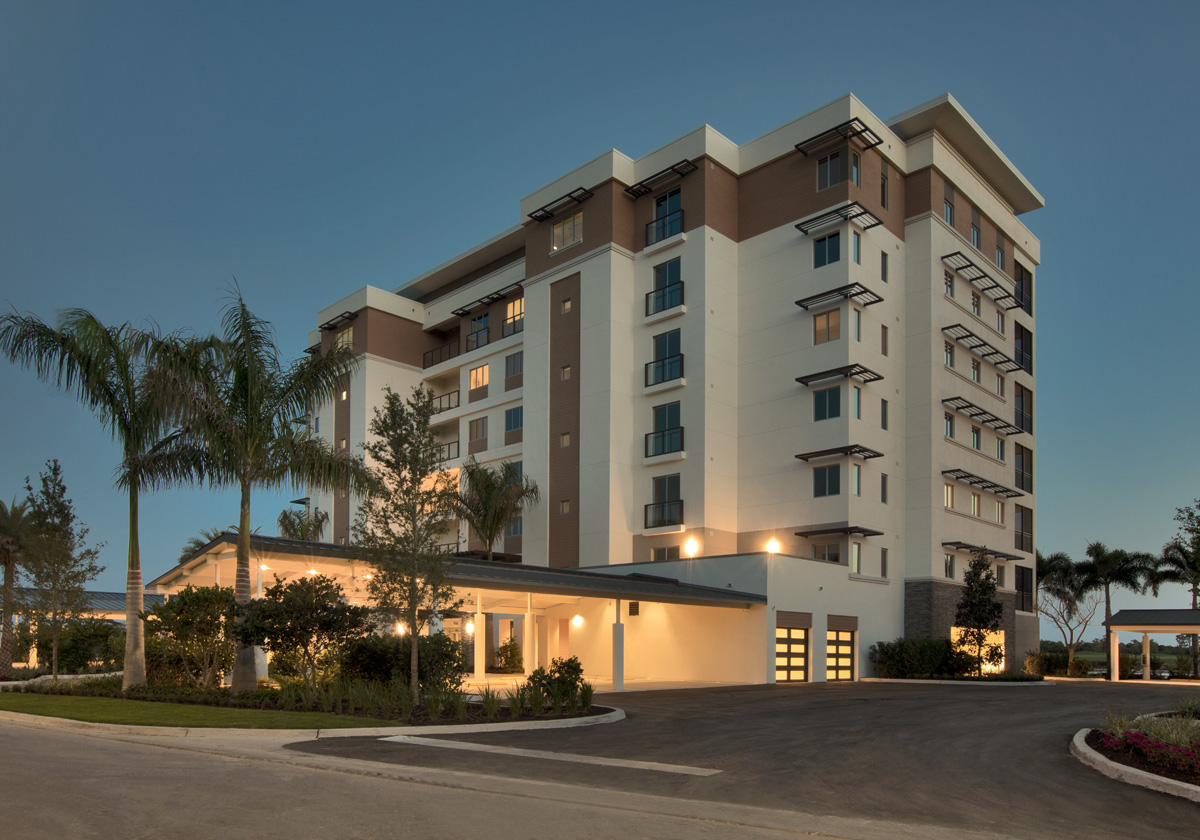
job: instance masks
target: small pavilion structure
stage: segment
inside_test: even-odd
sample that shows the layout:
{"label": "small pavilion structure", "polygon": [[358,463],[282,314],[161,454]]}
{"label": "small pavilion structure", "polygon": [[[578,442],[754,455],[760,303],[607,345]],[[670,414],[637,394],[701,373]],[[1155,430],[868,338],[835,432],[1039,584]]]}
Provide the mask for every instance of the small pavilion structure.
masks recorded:
{"label": "small pavilion structure", "polygon": [[[1119,632],[1142,633],[1142,680],[1151,679],[1149,637],[1150,633],[1175,634],[1200,634],[1200,610],[1184,609],[1125,609],[1117,612],[1105,623],[1110,631],[1109,650],[1111,661],[1119,662]],[[1112,682],[1120,681],[1119,668],[1115,668],[1116,673],[1111,675]]]}

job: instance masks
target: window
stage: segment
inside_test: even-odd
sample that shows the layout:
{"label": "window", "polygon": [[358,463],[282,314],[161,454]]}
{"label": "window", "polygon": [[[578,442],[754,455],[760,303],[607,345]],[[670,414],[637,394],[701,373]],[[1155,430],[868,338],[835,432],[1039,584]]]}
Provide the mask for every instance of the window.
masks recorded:
{"label": "window", "polygon": [[564,432],[560,434],[560,448],[567,448],[570,446],[571,442],[570,432]]}
{"label": "window", "polygon": [[524,297],[506,302],[506,317],[502,327],[502,335],[506,337],[517,333],[523,331],[524,305]]}
{"label": "window", "polygon": [[560,514],[569,514],[571,510],[570,500],[560,500]]}
{"label": "window", "polygon": [[551,252],[556,251],[582,241],[582,212],[579,212],[553,225],[552,232],[552,241]]}
{"label": "window", "polygon": [[944,507],[948,509],[954,509],[954,485],[950,483],[944,483]]}
{"label": "window", "polygon": [[564,365],[560,370],[560,375],[561,381],[570,381],[572,374],[571,365]]}
{"label": "window", "polygon": [[1005,267],[1005,260],[1004,239],[1002,234],[997,231],[997,236],[995,256],[995,265],[1003,271]]}
{"label": "window", "polygon": [[949,413],[944,413],[944,436],[948,438],[954,438],[954,416]]}
{"label": "window", "polygon": [[977,359],[972,359],[971,364],[971,378],[973,382],[980,383],[981,381],[981,362]]}
{"label": "window", "polygon": [[484,365],[470,369],[469,375],[470,385],[470,389],[474,390],[488,385],[489,378],[488,373],[489,365]]}
{"label": "window", "polygon": [[523,461],[521,460],[510,461],[514,471],[514,477],[516,481],[523,481]]}
{"label": "window", "polygon": [[1005,393],[1005,377],[1001,374],[996,374],[996,391],[997,395],[1003,397]]}
{"label": "window", "polygon": [[1005,439],[999,436],[996,440],[996,458],[1001,461],[1005,460]]}
{"label": "window", "polygon": [[518,431],[523,428],[523,406],[518,406],[505,411],[505,432]]}
{"label": "window", "polygon": [[676,561],[680,559],[680,548],[677,544],[673,546],[657,547],[652,549],[652,562],[659,562]]}
{"label": "window", "polygon": [[978,427],[971,427],[971,447],[979,451],[981,448],[981,429]]}
{"label": "window", "polygon": [[954,345],[949,342],[944,342],[944,363],[946,367],[954,367]]}
{"label": "window", "polygon": [[682,524],[683,520],[683,506],[680,495],[680,474],[653,477],[653,502],[645,508],[645,527],[650,528]]}
{"label": "window", "polygon": [[861,326],[862,314],[861,310],[856,309],[852,309],[852,324],[854,340],[861,342]]}
{"label": "window", "polygon": [[888,411],[889,407],[887,399],[881,399],[881,427],[884,431],[888,429]]}
{"label": "window", "polygon": [[1017,383],[1014,391],[1015,409],[1015,417],[1014,424],[1027,433],[1033,433],[1033,391]]}
{"label": "window", "polygon": [[1005,588],[1005,566],[998,564],[995,567],[995,573],[998,588]]}
{"label": "window", "polygon": [[853,574],[861,574],[862,570],[862,547],[861,543],[851,542],[850,571]]}
{"label": "window", "polygon": [[814,330],[814,344],[822,344],[840,338],[840,310],[833,310],[813,316]]}
{"label": "window", "polygon": [[817,173],[817,190],[820,191],[841,182],[841,160],[840,151],[819,159]]}
{"label": "window", "polygon": [[881,325],[881,353],[883,356],[887,356],[889,352],[888,345],[888,327],[885,325]]}
{"label": "window", "polygon": [[814,481],[814,498],[840,495],[840,464],[828,465],[830,466],[815,467],[813,471]]}
{"label": "window", "polygon": [[944,292],[947,297],[953,298],[955,295],[954,280],[953,275],[948,272],[944,273]]}
{"label": "window", "polygon": [[861,186],[860,181],[860,158],[859,153],[851,152],[851,182],[856,186]]}
{"label": "window", "polygon": [[655,219],[646,226],[646,245],[654,244],[682,232],[683,216],[681,202],[681,190],[677,188],[664,195],[657,197],[655,203]]}
{"label": "window", "polygon": [[814,269],[836,262],[840,260],[840,233],[834,233],[827,236],[814,240]]}
{"label": "window", "polygon": [[348,398],[348,389],[342,389],[340,395],[341,401],[346,401]]}
{"label": "window", "polygon": [[319,416],[313,418],[314,424],[314,433],[320,434],[320,420]]}
{"label": "window", "polygon": [[682,378],[683,374],[683,357],[680,351],[681,343],[681,331],[677,329],[653,337],[653,361],[646,364],[646,372],[645,385],[650,386],[664,382]]}
{"label": "window", "polygon": [[677,258],[654,268],[654,291],[647,297],[647,315],[651,315],[683,304],[683,284],[681,280],[681,259]]}
{"label": "window", "polygon": [[881,163],[880,200],[882,208],[887,210],[888,204],[888,197],[889,173],[888,162],[882,159]]}
{"label": "window", "polygon": [[971,492],[971,515],[977,517],[981,517],[981,505],[982,501],[980,493]]}
{"label": "window", "polygon": [[861,419],[861,388],[857,386],[853,386],[852,391],[852,417],[855,419]]}
{"label": "window", "polygon": [[857,232],[852,232],[852,259],[857,264],[861,264],[861,235]]}
{"label": "window", "polygon": [[521,537],[523,528],[522,519],[523,518],[518,516],[508,522],[505,529],[504,536],[507,537]]}
{"label": "window", "polygon": [[1033,553],[1033,510],[1015,503],[1015,548],[1027,552]]}
{"label": "window", "polygon": [[840,417],[840,385],[835,387],[814,391],[814,422]]}
{"label": "window", "polygon": [[813,545],[813,551],[814,559],[820,560],[832,563],[840,563],[840,544],[834,543],[832,544],[817,544]]}
{"label": "window", "polygon": [[523,351],[519,351],[505,357],[505,372],[506,378],[523,375]]}
{"label": "window", "polygon": [[469,421],[469,441],[485,440],[488,436],[488,418],[486,416]]}
{"label": "window", "polygon": [[972,292],[971,295],[970,305],[971,313],[977,317],[979,317],[981,313],[981,303],[980,296],[977,292]]}
{"label": "window", "polygon": [[888,502],[888,474],[881,474],[880,497],[882,503],[887,504]]}
{"label": "window", "polygon": [[478,316],[471,318],[468,334],[468,349],[473,349],[476,347],[485,345],[487,342],[487,333],[489,326],[489,316],[486,312]]}
{"label": "window", "polygon": [[980,229],[977,225],[973,224],[971,228],[971,245],[978,250],[981,250],[981,240]]}
{"label": "window", "polygon": [[1021,307],[1028,314],[1033,315],[1032,297],[1033,293],[1033,276],[1031,272],[1018,262],[1015,262],[1015,277],[1016,283],[1015,296]]}
{"label": "window", "polygon": [[1005,502],[997,500],[995,503],[995,522],[1002,525],[1005,523]]}
{"label": "window", "polygon": [[339,443],[339,448],[343,450],[348,450],[348,438],[342,438]]}
{"label": "window", "polygon": [[855,464],[851,464],[851,491],[853,495],[861,497],[861,465]]}
{"label": "window", "polygon": [[881,547],[880,552],[880,577],[884,578],[888,578],[888,549],[885,547]]}
{"label": "window", "polygon": [[885,251],[881,251],[880,274],[882,282],[887,283],[888,281],[888,253]]}
{"label": "window", "polygon": [[948,225],[953,226],[954,222],[954,206],[952,202],[945,199],[943,211],[944,220]]}
{"label": "window", "polygon": [[683,450],[683,430],[680,424],[680,403],[677,401],[653,407],[653,431],[647,436],[645,451],[646,458]]}
{"label": "window", "polygon": [[1034,485],[1033,478],[1033,450],[1016,443],[1014,449],[1015,480],[1018,488],[1032,494]]}
{"label": "window", "polygon": [[1021,566],[1015,566],[1015,572],[1017,597],[1016,602],[1016,609],[1026,612],[1034,612],[1033,591],[1033,569]]}
{"label": "window", "polygon": [[353,345],[353,326],[346,328],[339,332],[334,343],[335,349],[350,349]]}
{"label": "window", "polygon": [[1014,343],[1016,360],[1026,372],[1033,374],[1033,333],[1018,322],[1014,322]]}
{"label": "window", "polygon": [[950,554],[944,554],[944,576],[948,579],[954,580],[955,576],[955,565],[954,556]]}
{"label": "window", "polygon": [[565,298],[561,304],[561,314],[568,314],[572,312],[572,300],[569,298]]}

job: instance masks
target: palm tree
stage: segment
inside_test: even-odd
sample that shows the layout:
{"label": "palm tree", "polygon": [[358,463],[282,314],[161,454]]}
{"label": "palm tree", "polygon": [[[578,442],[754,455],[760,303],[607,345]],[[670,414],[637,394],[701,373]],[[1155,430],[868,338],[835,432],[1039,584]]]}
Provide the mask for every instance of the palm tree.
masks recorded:
{"label": "palm tree", "polygon": [[1078,589],[1078,578],[1076,564],[1066,553],[1060,551],[1046,557],[1039,550],[1036,554],[1036,575],[1038,590],[1061,601],[1068,618],[1074,614],[1075,606],[1081,595]]}
{"label": "palm tree", "polygon": [[[357,364],[350,348],[335,348],[326,353],[312,355],[285,367],[281,362],[271,325],[249,311],[236,284],[221,319],[221,337],[210,344],[212,356],[192,369],[193,381],[176,396],[190,431],[206,450],[206,469],[210,482],[237,487],[240,492],[235,598],[240,606],[251,600],[250,549],[251,489],[272,489],[304,485],[321,491],[360,490],[366,482],[361,460],[345,450],[335,450],[293,422],[321,404],[333,399]],[[231,686],[234,694],[256,689],[254,648],[238,643]]]}
{"label": "palm tree", "polygon": [[476,535],[484,543],[488,561],[493,560],[493,546],[509,523],[521,515],[524,510],[539,501],[540,493],[533,480],[523,476],[515,462],[504,462],[495,468],[478,463],[472,456],[464,465],[461,474],[462,486],[455,505],[456,514],[467,522]]}
{"label": "palm tree", "polygon": [[199,468],[198,455],[177,432],[170,432],[172,416],[159,391],[159,371],[153,357],[169,355],[178,342],[176,335],[164,338],[128,325],[106,326],[86,310],[74,309],[62,312],[57,330],[35,317],[9,313],[0,318],[0,351],[12,361],[33,369],[40,378],[71,392],[99,417],[121,447],[122,457],[117,469],[117,486],[128,493],[129,529],[126,598],[126,645],[123,687],[146,683],[143,627],[140,614],[144,606],[139,544],[138,511],[140,491],[181,482],[194,476]]}
{"label": "palm tree", "polygon": [[[1161,556],[1158,560],[1153,574],[1149,581],[1149,587],[1157,598],[1159,589],[1162,583],[1181,583],[1190,590],[1193,610],[1200,608],[1200,536],[1193,536],[1188,541],[1179,536],[1165,545]],[[1190,639],[1193,678],[1200,677],[1200,648],[1197,634],[1191,634]]]}
{"label": "palm tree", "polygon": [[198,535],[194,535],[187,540],[181,550],[177,563],[182,563],[188,560],[199,550],[226,532],[237,532],[236,526],[230,526],[226,528],[203,528]]}
{"label": "palm tree", "polygon": [[28,502],[15,499],[9,506],[0,500],[0,563],[3,567],[3,595],[2,622],[0,629],[0,676],[11,677],[14,630],[12,623],[14,612],[14,590],[17,574],[17,563],[23,550],[35,533],[34,525],[28,509]]}
{"label": "palm tree", "polygon": [[1112,587],[1121,587],[1135,592],[1142,591],[1150,585],[1156,564],[1156,558],[1144,552],[1130,552],[1120,549],[1109,550],[1102,542],[1091,542],[1086,549],[1088,560],[1082,561],[1076,565],[1078,593],[1082,595],[1096,591],[1102,591],[1104,595],[1105,611],[1105,648],[1110,680],[1118,664],[1113,662],[1110,643],[1111,631],[1108,625],[1112,618],[1111,591]]}
{"label": "palm tree", "polygon": [[325,511],[317,510],[313,511],[306,508],[302,511],[288,509],[282,510],[277,520],[280,537],[310,542],[320,542],[328,522],[328,515]]}

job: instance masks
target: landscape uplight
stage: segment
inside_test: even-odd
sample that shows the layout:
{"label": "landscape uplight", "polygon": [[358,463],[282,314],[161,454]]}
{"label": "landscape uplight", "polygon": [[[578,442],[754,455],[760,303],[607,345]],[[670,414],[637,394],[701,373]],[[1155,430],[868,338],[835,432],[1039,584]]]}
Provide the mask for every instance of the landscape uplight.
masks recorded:
{"label": "landscape uplight", "polygon": [[400,623],[397,623],[395,631],[395,634],[403,636],[405,632],[404,624]]}
{"label": "landscape uplight", "polygon": [[771,554],[778,553],[780,549],[780,545],[777,539],[773,538],[767,543],[766,548],[767,552]]}

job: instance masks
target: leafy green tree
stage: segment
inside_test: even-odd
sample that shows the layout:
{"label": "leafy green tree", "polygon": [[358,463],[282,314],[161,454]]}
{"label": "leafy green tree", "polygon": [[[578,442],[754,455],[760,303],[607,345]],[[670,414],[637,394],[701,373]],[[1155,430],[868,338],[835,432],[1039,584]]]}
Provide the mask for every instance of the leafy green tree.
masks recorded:
{"label": "leafy green tree", "polygon": [[[436,549],[452,518],[457,491],[455,479],[442,468],[441,446],[428,423],[434,413],[434,394],[429,390],[418,386],[406,401],[386,387],[382,404],[376,408],[369,429],[373,439],[364,446],[372,464],[372,480],[355,520],[354,535],[360,557],[374,568],[367,590],[382,616],[402,623],[408,632],[417,635],[427,618],[441,609],[452,609],[453,588],[445,582],[455,558]],[[410,646],[410,685],[419,686],[419,645]]]}
{"label": "leafy green tree", "polygon": [[3,567],[3,594],[2,623],[0,627],[0,677],[11,677],[14,647],[14,635],[13,618],[15,610],[14,592],[18,576],[18,568],[22,553],[34,536],[35,532],[27,501],[14,500],[8,506],[0,500],[0,563]]}
{"label": "leafy green tree", "polygon": [[[236,287],[222,315],[220,338],[203,344],[186,382],[182,380],[174,398],[191,433],[201,442],[207,454],[206,473],[212,483],[236,487],[240,493],[235,596],[240,606],[251,603],[250,520],[252,490],[305,486],[324,491],[360,491],[366,478],[360,459],[308,434],[307,429],[293,422],[321,404],[333,399],[358,363],[350,349],[333,347],[327,352],[310,355],[287,366],[282,363],[271,325],[251,312]],[[239,642],[233,667],[232,690],[235,694],[256,690],[254,650]]]}
{"label": "leafy green tree", "polygon": [[234,625],[234,632],[244,646],[260,645],[273,654],[298,661],[305,685],[311,689],[333,677],[347,645],[367,632],[371,627],[370,608],[346,603],[341,586],[325,575],[310,575],[285,583],[276,576],[276,583],[265,591],[263,599],[257,599],[241,608],[246,621]]}
{"label": "leafy green tree", "polygon": [[76,395],[80,402],[97,416],[121,448],[121,460],[116,471],[117,485],[128,494],[128,546],[126,592],[126,647],[123,683],[125,687],[146,683],[143,628],[139,616],[144,606],[139,543],[139,502],[141,491],[178,483],[195,477],[199,455],[172,427],[172,415],[161,391],[164,386],[162,361],[175,358],[180,344],[177,336],[160,337],[127,324],[107,327],[86,310],[73,309],[62,312],[57,329],[36,318],[12,313],[0,317],[0,352],[14,362],[33,369],[38,377]]}
{"label": "leafy green tree", "polygon": [[163,603],[143,613],[148,636],[154,636],[163,642],[164,652],[180,661],[189,682],[196,686],[210,688],[219,686],[222,675],[232,667],[235,644],[230,628],[232,623],[235,605],[233,589],[229,587],[195,587],[188,585]]}
{"label": "leafy green tree", "polygon": [[977,675],[982,675],[985,664],[993,666],[1001,664],[1004,657],[1003,645],[988,644],[989,637],[1000,630],[1003,613],[1003,607],[996,597],[997,587],[996,578],[985,548],[973,554],[964,575],[965,589],[956,609],[955,626],[960,629],[956,644],[971,655],[975,662]]}
{"label": "leafy green tree", "polygon": [[1105,652],[1110,679],[1115,672],[1110,647],[1111,630],[1107,626],[1112,617],[1111,592],[1114,587],[1127,589],[1131,591],[1143,591],[1152,578],[1157,558],[1142,552],[1130,552],[1119,549],[1111,550],[1101,542],[1091,542],[1086,549],[1087,560],[1075,564],[1078,577],[1078,590],[1082,596],[1092,592],[1103,592],[1105,609]]}
{"label": "leafy green tree", "polygon": [[320,542],[329,519],[327,512],[319,510],[313,511],[307,508],[303,510],[284,509],[276,520],[280,536],[285,538],[313,542]]}
{"label": "leafy green tree", "polygon": [[[1099,608],[1100,598],[1098,592],[1084,593],[1080,591],[1080,580],[1076,565],[1067,554],[1059,552],[1047,557],[1037,552],[1037,578],[1038,588],[1037,611],[1051,621],[1063,637],[1062,648],[1067,657],[1067,670],[1069,675],[1075,654],[1081,643],[1083,634]],[[1048,652],[1044,644],[1042,649]]]}
{"label": "leafy green tree", "polygon": [[96,563],[102,544],[91,549],[85,545],[88,530],[76,517],[71,500],[67,496],[58,460],[51,460],[40,476],[40,488],[35,491],[27,478],[26,486],[32,521],[38,533],[29,543],[22,557],[23,569],[29,578],[30,588],[26,589],[23,606],[27,614],[50,633],[52,674],[57,681],[59,641],[70,621],[88,615],[89,605],[85,586],[105,569]]}
{"label": "leafy green tree", "polygon": [[[1153,572],[1149,577],[1149,587],[1156,598],[1163,583],[1174,583],[1181,584],[1189,590],[1191,597],[1191,609],[1195,610],[1200,609],[1200,533],[1192,534],[1181,532],[1175,539],[1167,543],[1156,563]],[[1190,653],[1192,678],[1200,678],[1200,647],[1197,634],[1190,634],[1188,638]]]}
{"label": "leafy green tree", "polygon": [[487,559],[493,560],[493,548],[510,522],[521,516],[524,510],[540,501],[540,493],[532,479],[523,476],[516,463],[508,461],[494,467],[478,463],[473,456],[464,465],[460,474],[461,488],[455,504],[455,510],[459,517],[468,523],[475,535],[484,543]]}

